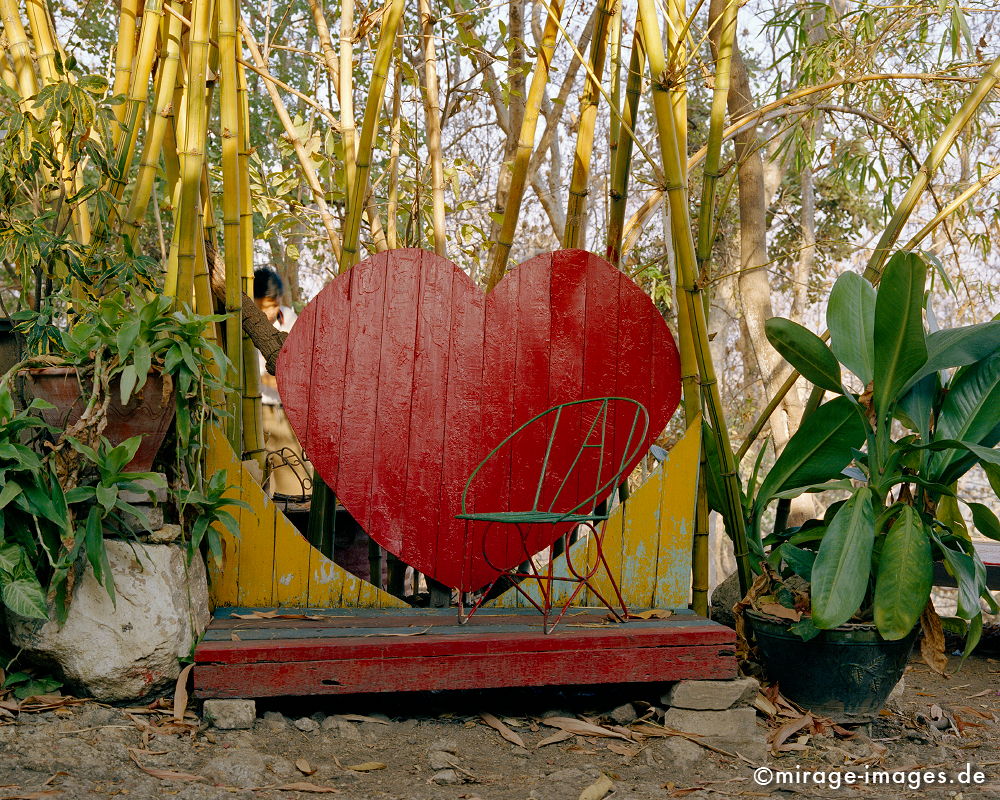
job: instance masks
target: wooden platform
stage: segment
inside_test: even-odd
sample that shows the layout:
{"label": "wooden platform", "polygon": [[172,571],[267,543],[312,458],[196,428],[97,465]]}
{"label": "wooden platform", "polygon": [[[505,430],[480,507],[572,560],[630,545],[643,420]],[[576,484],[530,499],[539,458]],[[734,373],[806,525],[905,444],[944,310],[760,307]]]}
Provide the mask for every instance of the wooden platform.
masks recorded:
{"label": "wooden platform", "polygon": [[683,610],[666,619],[631,620],[624,624],[607,622],[605,610],[573,608],[553,634],[542,633],[540,616],[534,611],[511,609],[477,614],[468,625],[458,626],[454,609],[344,609],[290,610],[288,614],[310,618],[242,619],[232,614],[251,615],[254,609],[220,608],[202,641],[195,650],[194,688],[198,698],[226,698],[491,688],[735,678],[734,631]]}

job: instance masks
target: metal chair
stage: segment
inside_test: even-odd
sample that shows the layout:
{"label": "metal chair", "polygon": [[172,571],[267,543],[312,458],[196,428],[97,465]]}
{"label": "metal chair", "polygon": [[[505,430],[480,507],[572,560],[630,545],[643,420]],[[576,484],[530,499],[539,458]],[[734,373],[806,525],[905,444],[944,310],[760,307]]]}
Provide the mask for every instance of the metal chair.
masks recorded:
{"label": "metal chair", "polygon": [[[519,593],[543,615],[543,631],[550,634],[585,587],[620,621],[628,619],[628,609],[604,555],[600,523],[608,518],[609,495],[627,478],[626,471],[640,453],[648,431],[648,412],[642,404],[628,397],[599,397],[556,405],[530,419],[505,438],[479,463],[466,482],[457,519],[488,523],[483,539],[484,559],[499,572],[468,613],[464,613],[463,593],[459,592],[458,619],[461,624],[466,623],[488,598],[499,580],[508,580]],[[545,439],[545,446],[531,506],[524,510],[469,511],[469,493],[481,471],[504,456],[506,450],[514,451],[515,442],[526,435]],[[517,529],[524,560],[519,567],[512,569],[495,568],[488,551],[489,532],[492,525],[513,526]],[[528,535],[522,525],[572,526],[548,546],[548,564],[541,570],[536,566]],[[582,569],[574,564],[570,545],[573,536],[581,527],[586,528],[594,544],[596,557],[592,565]],[[583,466],[595,458],[597,462],[594,489],[582,500],[567,491]],[[553,622],[548,624],[554,605],[554,587],[558,580],[576,584]],[[591,582],[602,565],[614,590],[616,603],[609,602]],[[575,454],[556,486],[547,478],[552,461],[568,457],[575,447]],[[554,561],[560,553],[564,554],[568,575],[554,575]],[[540,603],[522,587],[521,582],[535,580],[541,599]],[[608,418],[613,412],[617,421],[614,441],[609,441]],[[580,412],[579,425],[566,420],[573,412]],[[613,463],[604,465],[609,455]],[[628,427],[627,436],[620,428]]]}

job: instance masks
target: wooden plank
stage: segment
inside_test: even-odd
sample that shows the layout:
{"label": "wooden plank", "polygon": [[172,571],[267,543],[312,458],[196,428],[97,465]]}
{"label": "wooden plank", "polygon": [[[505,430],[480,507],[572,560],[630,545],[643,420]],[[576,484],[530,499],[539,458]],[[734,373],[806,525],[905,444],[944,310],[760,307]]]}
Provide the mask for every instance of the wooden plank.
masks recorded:
{"label": "wooden plank", "polygon": [[736,677],[736,660],[731,646],[693,645],[689,646],[566,650],[505,655],[493,653],[431,659],[417,655],[388,659],[377,657],[370,658],[260,663],[233,665],[198,665],[194,672],[196,698],[330,694],[499,688],[503,687],[675,681],[685,679],[726,679]]}
{"label": "wooden plank", "polygon": [[378,394],[374,401],[376,407],[373,455],[373,470],[369,525],[386,530],[387,536],[381,544],[392,553],[402,554],[405,549],[403,528],[397,523],[405,517],[405,507],[408,501],[406,476],[409,439],[399,436],[404,427],[400,421],[410,419],[415,356],[414,340],[417,335],[420,312],[421,252],[412,250],[389,251],[386,278],[392,289],[384,298],[385,310],[383,315],[379,367]]}
{"label": "wooden plank", "polygon": [[237,603],[244,605],[267,605],[276,603],[275,590],[275,560],[276,510],[273,502],[263,490],[252,475],[245,468],[241,468],[241,498],[251,507],[240,516],[241,527],[240,532],[241,543],[239,555]]}
{"label": "wooden plank", "polygon": [[499,633],[486,629],[471,631],[462,636],[449,636],[434,632],[411,637],[369,637],[319,638],[306,641],[282,640],[264,642],[204,641],[196,648],[195,659],[197,663],[247,663],[261,661],[289,661],[375,658],[393,658],[405,656],[436,657],[492,653],[529,653],[581,648],[667,647],[694,644],[732,644],[736,638],[733,630],[703,620],[699,623],[643,627],[626,624],[609,628],[557,628],[555,632],[547,635],[538,630],[530,632]]}
{"label": "wooden plank", "polygon": [[[214,527],[222,542],[223,556],[221,565],[216,563],[214,559],[208,559],[208,571],[212,601],[217,605],[234,605],[238,603],[238,586],[240,537],[236,537],[223,525],[217,523]],[[226,473],[227,490],[225,496],[231,499],[239,499],[241,495],[242,468],[220,425],[210,425],[207,432],[207,447],[206,470],[209,477],[222,470]],[[241,529],[246,525],[247,512],[240,507],[228,507]]]}
{"label": "wooden plank", "polygon": [[652,562],[655,573],[654,587],[651,603],[654,607],[673,608],[688,604],[691,594],[691,559],[701,451],[701,419],[699,415],[690,425],[682,438],[671,450],[662,467],[663,477],[659,511],[660,529]]}

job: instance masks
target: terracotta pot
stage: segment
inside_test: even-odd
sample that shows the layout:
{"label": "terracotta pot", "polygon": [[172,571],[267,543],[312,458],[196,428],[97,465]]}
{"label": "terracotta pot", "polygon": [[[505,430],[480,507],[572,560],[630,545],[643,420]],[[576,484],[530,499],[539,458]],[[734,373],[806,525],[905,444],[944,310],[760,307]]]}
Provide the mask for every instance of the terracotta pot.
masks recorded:
{"label": "terracotta pot", "polygon": [[[127,471],[147,472],[151,470],[153,461],[164,439],[175,412],[172,392],[163,397],[163,375],[151,372],[143,389],[132,397],[126,407],[121,405],[117,379],[111,382],[112,400],[108,408],[107,423],[104,434],[114,446],[133,436],[142,435],[143,439],[134,457],[126,466]],[[25,392],[28,397],[43,399],[56,407],[41,413],[44,420],[53,427],[64,428],[78,421],[85,408],[75,367],[54,367],[29,369],[20,373],[25,382]]]}

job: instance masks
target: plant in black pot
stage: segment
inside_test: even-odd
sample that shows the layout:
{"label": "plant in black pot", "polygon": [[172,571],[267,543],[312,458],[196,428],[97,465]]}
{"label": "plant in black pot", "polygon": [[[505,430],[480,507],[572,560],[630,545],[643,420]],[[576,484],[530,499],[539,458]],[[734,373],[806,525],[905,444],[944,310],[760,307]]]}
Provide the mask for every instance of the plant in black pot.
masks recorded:
{"label": "plant in black pot", "polygon": [[[982,630],[982,601],[995,613],[998,607],[987,588],[985,567],[972,542],[959,505],[966,505],[980,534],[1000,539],[1000,522],[986,505],[962,500],[956,482],[976,464],[984,466],[995,493],[1000,486],[1000,390],[1000,321],[928,332],[923,318],[927,264],[916,254],[900,252],[889,261],[878,290],[853,272],[842,275],[831,290],[827,311],[830,344],[793,321],[775,317],[767,323],[767,337],[786,360],[819,389],[839,395],[810,412],[744,505],[762,573],[745,602],[766,670],[792,700],[845,721],[862,721],[877,713],[901,675],[920,626],[940,633],[940,621],[929,601],[935,561],[942,561],[958,585],[958,615],[966,630],[966,654],[976,646]],[[789,500],[803,492],[840,491],[822,517],[793,528],[783,526]],[[776,530],[762,538],[761,527],[765,511],[777,499]],[[856,376],[857,392],[847,388],[846,371]]]}

